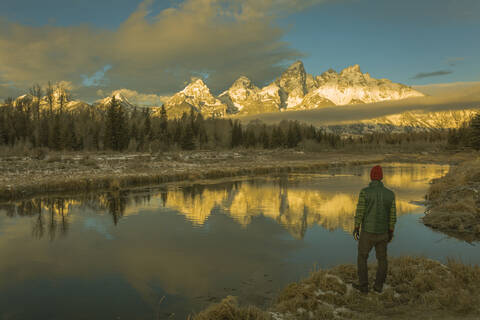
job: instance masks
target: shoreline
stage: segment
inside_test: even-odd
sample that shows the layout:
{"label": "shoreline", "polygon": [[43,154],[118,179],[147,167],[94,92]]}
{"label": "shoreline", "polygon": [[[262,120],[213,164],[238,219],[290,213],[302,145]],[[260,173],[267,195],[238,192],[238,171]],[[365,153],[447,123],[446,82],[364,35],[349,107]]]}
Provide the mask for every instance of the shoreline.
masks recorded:
{"label": "shoreline", "polygon": [[[480,314],[480,267],[467,265],[452,260],[444,264],[427,258],[405,256],[389,259],[389,270],[383,292],[379,294],[370,291],[367,295],[363,295],[352,287],[352,283],[357,282],[356,266],[352,264],[340,265],[332,268],[313,271],[308,278],[287,285],[277,296],[274,303],[268,308],[264,309],[254,306],[240,306],[236,297],[228,296],[219,303],[211,305],[204,310],[189,317],[190,320],[251,319],[273,320],[308,319],[418,319],[452,319],[460,317],[464,319],[477,319]],[[376,264],[369,264],[370,284],[371,289],[376,268]]]}
{"label": "shoreline", "polygon": [[294,172],[311,172],[317,170],[326,170],[330,168],[390,162],[443,163],[461,162],[466,156],[462,154],[455,156],[444,152],[438,153],[387,154],[376,153],[372,154],[338,151],[328,151],[320,153],[291,150],[276,150],[272,151],[254,150],[239,150],[235,151],[212,151],[172,152],[160,154],[149,154],[141,153],[129,154],[107,153],[61,153],[50,155],[43,159],[37,159],[30,157],[0,157],[0,201],[4,202],[58,193],[79,192],[90,192],[158,185],[165,183],[269,174],[280,174]]}
{"label": "shoreline", "polygon": [[91,192],[105,190],[115,190],[175,182],[234,177],[239,176],[290,173],[288,172],[308,172],[341,166],[358,165],[385,161],[383,156],[375,155],[356,155],[352,160],[352,155],[338,152],[334,153],[306,153],[292,150],[271,152],[247,150],[243,151],[229,151],[179,152],[159,154],[84,154],[80,153],[64,154],[55,154],[42,160],[25,157],[21,158],[0,158],[0,201],[9,201],[55,193],[78,192]]}
{"label": "shoreline", "polygon": [[449,172],[443,177],[433,180],[427,194],[427,209],[426,213],[421,220],[425,225],[455,238],[469,242],[480,241],[480,156],[472,157],[473,160],[463,162],[457,166],[450,168]]}

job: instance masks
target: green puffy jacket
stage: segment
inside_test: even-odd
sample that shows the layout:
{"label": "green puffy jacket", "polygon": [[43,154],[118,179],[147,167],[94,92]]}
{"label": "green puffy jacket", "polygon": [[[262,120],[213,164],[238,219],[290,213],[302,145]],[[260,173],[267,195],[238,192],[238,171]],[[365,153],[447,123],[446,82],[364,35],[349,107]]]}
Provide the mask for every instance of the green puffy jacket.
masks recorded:
{"label": "green puffy jacket", "polygon": [[371,233],[386,233],[390,230],[393,230],[396,222],[396,211],[395,196],[393,192],[385,187],[381,181],[374,180],[370,182],[369,186],[361,190],[356,210],[355,219],[355,227],[359,227],[362,226],[362,230]]}

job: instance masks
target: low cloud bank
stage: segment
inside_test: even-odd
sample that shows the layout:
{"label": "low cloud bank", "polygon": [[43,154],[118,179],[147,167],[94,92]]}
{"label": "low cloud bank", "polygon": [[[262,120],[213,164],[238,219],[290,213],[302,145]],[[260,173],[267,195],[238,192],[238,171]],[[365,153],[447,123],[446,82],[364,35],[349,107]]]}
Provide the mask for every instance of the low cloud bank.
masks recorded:
{"label": "low cloud bank", "polygon": [[264,114],[251,116],[239,117],[240,121],[247,122],[258,119],[267,123],[275,123],[284,120],[295,120],[316,125],[328,125],[359,121],[381,117],[416,110],[424,112],[432,112],[450,110],[475,109],[480,109],[480,84],[452,94],[447,94],[436,96],[428,96],[424,97],[382,102],[369,104],[361,104],[340,106],[336,106],[313,110],[291,111]]}

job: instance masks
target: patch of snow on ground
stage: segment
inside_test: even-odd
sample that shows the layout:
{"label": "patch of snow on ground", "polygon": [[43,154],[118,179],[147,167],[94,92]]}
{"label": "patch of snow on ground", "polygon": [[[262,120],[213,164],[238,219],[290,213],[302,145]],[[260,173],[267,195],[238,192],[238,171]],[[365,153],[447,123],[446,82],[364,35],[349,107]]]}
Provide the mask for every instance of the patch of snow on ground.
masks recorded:
{"label": "patch of snow on ground", "polygon": [[335,275],[329,274],[324,275],[328,278],[332,278],[337,280],[340,284],[344,284],[344,281],[339,277]]}
{"label": "patch of snow on ground", "polygon": [[273,320],[284,320],[285,318],[285,316],[280,313],[272,312],[270,312],[271,316],[272,316]]}

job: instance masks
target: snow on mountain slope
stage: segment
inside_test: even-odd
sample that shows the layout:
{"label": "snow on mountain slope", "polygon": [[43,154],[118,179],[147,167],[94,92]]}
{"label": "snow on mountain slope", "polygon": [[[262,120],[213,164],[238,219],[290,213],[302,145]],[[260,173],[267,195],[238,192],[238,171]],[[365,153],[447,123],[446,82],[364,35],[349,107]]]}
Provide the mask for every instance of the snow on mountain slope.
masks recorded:
{"label": "snow on mountain slope", "polygon": [[280,100],[278,93],[279,87],[273,88],[269,93],[269,89],[261,90],[257,87],[245,76],[242,76],[236,80],[230,88],[219,95],[219,99],[227,105],[227,112],[231,114],[237,114],[241,115],[246,114],[255,114],[278,111]]}
{"label": "snow on mountain slope", "polygon": [[[116,101],[127,111],[131,111],[135,108],[137,107],[131,103],[130,103],[126,97],[120,93],[116,93],[114,96]],[[113,97],[109,96],[102,99],[97,100],[93,105],[93,106],[103,110],[105,110],[111,105],[112,101],[112,98]]]}
{"label": "snow on mountain slope", "polygon": [[173,112],[175,117],[182,114],[178,114],[180,109],[183,111],[188,109],[188,105],[196,111],[207,117],[222,117],[226,115],[227,111],[227,105],[212,95],[209,89],[201,79],[193,79],[191,83],[189,84],[181,91],[172,96],[165,104],[167,111]]}
{"label": "snow on mountain slope", "polygon": [[410,127],[431,129],[435,129],[442,128],[440,129],[458,128],[467,122],[469,122],[475,115],[479,113],[480,109],[465,109],[461,110],[452,110],[432,112],[423,112],[419,110],[411,111],[363,121],[363,123],[372,124],[384,124],[401,127]]}
{"label": "snow on mountain slope", "polygon": [[296,61],[282,73],[280,77],[261,89],[255,87],[247,77],[240,77],[228,90],[222,93],[219,97],[228,107],[227,112],[233,114],[237,113],[242,115],[289,110],[304,110],[320,108],[335,105],[370,103],[388,100],[396,100],[423,96],[423,94],[405,85],[394,83],[386,79],[374,79],[367,73],[362,73],[358,65],[347,67],[339,73],[330,70],[317,77],[307,74],[302,61]]}
{"label": "snow on mountain slope", "polygon": [[425,95],[405,85],[394,83],[387,79],[374,79],[367,73],[362,73],[358,64],[347,68],[338,73],[332,70],[325,72],[321,75],[316,77],[318,87],[314,89],[312,95],[317,95],[327,99],[338,105],[344,105],[354,103],[370,103],[388,100],[396,100],[414,97],[420,97]]}

